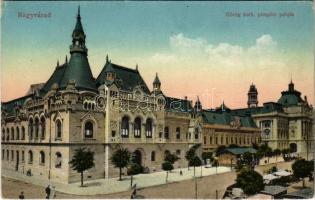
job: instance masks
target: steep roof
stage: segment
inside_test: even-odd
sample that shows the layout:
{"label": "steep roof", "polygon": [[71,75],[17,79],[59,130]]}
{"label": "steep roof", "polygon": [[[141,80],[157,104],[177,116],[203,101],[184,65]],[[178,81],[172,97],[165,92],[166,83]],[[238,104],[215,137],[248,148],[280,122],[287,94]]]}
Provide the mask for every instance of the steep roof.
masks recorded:
{"label": "steep roof", "polygon": [[60,66],[57,66],[54,71],[50,77],[44,85],[41,90],[41,92],[45,94],[46,93],[50,90],[53,84],[56,83],[60,86],[61,81],[63,77],[65,70],[66,66],[67,68],[67,63],[64,64]]}
{"label": "steep roof", "polygon": [[191,112],[193,108],[191,103],[192,102],[186,99],[181,99],[170,97],[165,97],[166,102],[165,107],[166,110],[174,112]]}
{"label": "steep roof", "polygon": [[115,82],[120,89],[128,91],[132,91],[135,87],[140,86],[141,86],[145,93],[149,94],[150,92],[145,82],[141,76],[138,70],[125,67],[109,62],[106,62],[105,65],[96,80],[96,85],[98,86],[105,83],[106,75],[107,71],[111,68],[112,68],[114,73],[116,74],[116,78]]}
{"label": "steep roof", "polygon": [[2,102],[1,105],[2,103],[1,109],[7,113],[8,115],[5,117],[10,117],[15,115],[15,106],[22,106],[27,98],[29,98],[33,96],[33,94],[28,94],[30,95],[26,95],[22,97],[12,100],[11,100],[7,102]]}
{"label": "steep roof", "polygon": [[247,116],[240,116],[227,112],[219,112],[203,110],[202,113],[202,117],[204,122],[210,124],[228,125],[228,127],[233,120],[234,122],[234,117],[236,117],[236,116],[240,118],[241,126],[242,127],[257,128],[257,127],[254,121],[251,117]]}
{"label": "steep roof", "polygon": [[300,103],[304,103],[303,99],[301,97],[301,93],[298,91],[294,89],[294,84],[291,79],[291,81],[288,86],[288,90],[281,93],[281,97],[279,98],[278,103],[284,106],[294,106],[299,104]]}
{"label": "steep roof", "polygon": [[91,71],[87,56],[84,54],[75,52],[71,54],[71,57],[69,62],[65,68],[64,71],[62,79],[61,79],[59,87],[64,89],[67,85],[70,80],[75,80],[75,87],[80,90],[80,89],[89,90],[95,91],[96,89],[95,81]]}
{"label": "steep roof", "polygon": [[268,113],[275,112],[283,113],[284,111],[282,105],[274,102],[267,102],[262,105],[264,106],[258,107],[245,108],[239,109],[235,109],[231,110],[231,113],[236,115],[240,115],[247,116],[258,114],[264,114]]}
{"label": "steep roof", "polygon": [[158,74],[156,72],[156,76],[153,82],[153,84],[159,84],[160,86],[161,83],[159,79]]}

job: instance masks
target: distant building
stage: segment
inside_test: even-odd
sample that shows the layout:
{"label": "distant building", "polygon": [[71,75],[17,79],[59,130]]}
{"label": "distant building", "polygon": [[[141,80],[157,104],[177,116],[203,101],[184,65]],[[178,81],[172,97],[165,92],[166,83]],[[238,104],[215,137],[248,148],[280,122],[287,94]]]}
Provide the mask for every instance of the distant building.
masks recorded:
{"label": "distant building", "polygon": [[[306,95],[303,100],[301,97],[301,92],[295,90],[293,81],[291,81],[288,86],[288,90],[282,92],[278,102],[269,102],[263,103],[263,106],[257,106],[241,109],[237,109],[230,111],[236,115],[251,116],[254,120],[256,124],[262,131],[261,138],[263,143],[265,143],[273,149],[282,149],[289,148],[292,152],[296,152],[299,156],[308,157],[312,154],[311,151],[314,144],[312,130],[313,116],[312,118],[313,107],[308,103]],[[248,102],[252,102],[250,96]],[[249,90],[252,91],[252,85]]]}

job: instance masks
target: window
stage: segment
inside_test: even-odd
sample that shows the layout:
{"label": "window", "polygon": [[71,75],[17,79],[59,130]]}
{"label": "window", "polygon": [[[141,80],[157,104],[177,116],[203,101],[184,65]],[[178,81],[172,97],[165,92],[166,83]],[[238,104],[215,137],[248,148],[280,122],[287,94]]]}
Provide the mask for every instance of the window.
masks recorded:
{"label": "window", "polygon": [[138,116],[135,120],[134,125],[134,137],[140,138],[141,136],[141,120]]}
{"label": "window", "polygon": [[165,127],[164,130],[164,135],[165,139],[169,139],[169,127]]}
{"label": "window", "polygon": [[25,140],[25,127],[23,125],[22,128],[21,140]]}
{"label": "window", "polygon": [[33,152],[30,150],[28,153],[28,163],[31,164],[33,163]]}
{"label": "window", "polygon": [[152,119],[148,118],[146,121],[146,137],[148,138],[152,138],[152,132],[153,128],[152,125],[153,127],[152,123]]}
{"label": "window", "polygon": [[20,138],[20,131],[19,127],[16,127],[16,140],[19,140]]}
{"label": "window", "polygon": [[62,124],[60,120],[57,120],[55,124],[56,128],[56,138],[61,139],[62,135]]}
{"label": "window", "polygon": [[218,139],[219,138],[215,137],[215,144],[218,144]]}
{"label": "window", "polygon": [[116,131],[112,131],[112,137],[116,137]]}
{"label": "window", "polygon": [[151,154],[151,161],[155,161],[155,151],[152,151]]}
{"label": "window", "polygon": [[204,136],[204,144],[206,144],[206,136]]}
{"label": "window", "polygon": [[6,153],[6,160],[9,160],[9,150],[7,150]]}
{"label": "window", "polygon": [[5,151],[6,150],[2,149],[2,161],[4,159],[4,155]]}
{"label": "window", "polygon": [[223,136],[221,136],[221,143],[219,144],[223,144]]}
{"label": "window", "polygon": [[129,118],[128,116],[124,116],[122,119],[121,128],[121,136],[126,138],[129,137]]}
{"label": "window", "polygon": [[45,130],[46,132],[45,125],[45,118],[43,117],[42,116],[40,121],[41,129],[41,139],[45,139]]}
{"label": "window", "polygon": [[9,128],[7,128],[7,132],[6,139],[8,142],[10,139],[10,133]]}
{"label": "window", "polygon": [[25,153],[26,152],[22,151],[22,158],[21,159],[24,164],[25,158]]}
{"label": "window", "polygon": [[14,152],[15,151],[11,150],[11,161],[15,160],[14,159]]}
{"label": "window", "polygon": [[176,129],[176,139],[180,139],[180,128],[178,126]]}
{"label": "window", "polygon": [[5,139],[5,129],[2,129],[2,141],[6,140]]}
{"label": "window", "polygon": [[84,128],[84,137],[87,138],[93,138],[93,123],[89,121],[85,123]]}
{"label": "window", "polygon": [[29,121],[28,128],[29,132],[28,130],[29,133],[29,137],[31,141],[33,138],[33,119],[31,119]]}
{"label": "window", "polygon": [[210,144],[212,144],[212,136],[210,136]]}
{"label": "window", "polygon": [[16,139],[14,137],[14,128],[12,126],[11,131],[11,140],[12,140]]}
{"label": "window", "polygon": [[176,152],[176,154],[179,158],[181,154],[181,150],[177,149]]}
{"label": "window", "polygon": [[40,159],[39,157],[40,161],[39,159],[40,162],[38,162],[42,165],[46,164],[45,163],[45,153],[42,151],[40,151]]}
{"label": "window", "polygon": [[60,152],[58,152],[56,153],[55,162],[55,167],[57,168],[61,168],[62,164],[62,156]]}
{"label": "window", "polygon": [[226,144],[228,144],[228,137],[226,137]]}
{"label": "window", "polygon": [[195,128],[195,139],[198,139],[199,137],[199,129],[197,128]]}
{"label": "window", "polygon": [[37,139],[39,135],[39,119],[37,118],[35,118],[35,138]]}

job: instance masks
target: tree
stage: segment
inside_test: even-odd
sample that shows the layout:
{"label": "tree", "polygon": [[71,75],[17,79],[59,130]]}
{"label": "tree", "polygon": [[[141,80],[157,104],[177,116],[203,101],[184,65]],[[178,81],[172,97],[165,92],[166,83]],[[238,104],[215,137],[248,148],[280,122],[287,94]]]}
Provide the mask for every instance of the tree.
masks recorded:
{"label": "tree", "polygon": [[246,194],[251,195],[256,193],[264,189],[263,177],[258,173],[255,171],[251,169],[245,168],[243,168],[237,176],[236,181],[237,186],[241,188]]}
{"label": "tree", "polygon": [[189,166],[193,166],[194,168],[194,177],[195,175],[195,167],[201,166],[202,165],[202,161],[201,160],[198,156],[194,156],[189,162]]}
{"label": "tree", "polygon": [[204,162],[205,164],[208,159],[213,160],[212,154],[213,156],[212,152],[202,152],[202,156],[201,154],[202,159]]}
{"label": "tree", "polygon": [[221,145],[217,147],[216,152],[216,156],[218,156],[224,153],[224,151],[226,148],[226,146],[225,145]]}
{"label": "tree", "polygon": [[129,164],[129,165],[127,169],[127,175],[131,176],[131,182],[130,184],[132,188],[133,182],[133,176],[139,174],[143,172],[143,167],[140,165],[136,163],[133,163]]}
{"label": "tree", "polygon": [[166,170],[166,183],[168,180],[168,172],[172,170],[173,170],[174,167],[173,166],[171,162],[167,161],[166,160],[163,164],[162,162],[162,168],[165,172]]}
{"label": "tree", "polygon": [[83,175],[84,171],[89,169],[95,166],[94,159],[94,152],[92,152],[88,149],[87,151],[85,148],[78,148],[80,149],[76,149],[74,155],[72,159],[69,163],[70,164],[72,169],[77,171],[77,172],[81,174],[81,187],[83,187]]}
{"label": "tree", "polygon": [[111,161],[115,167],[119,168],[119,181],[123,180],[122,179],[122,168],[127,167],[128,164],[130,160],[130,152],[125,148],[121,148],[119,149],[118,149],[112,154]]}
{"label": "tree", "polygon": [[304,178],[309,176],[310,175],[312,171],[312,167],[310,163],[304,159],[297,159],[292,165],[293,175],[297,178],[302,178],[303,189],[305,186],[305,182]]}
{"label": "tree", "polygon": [[186,152],[185,157],[188,162],[188,171],[189,169],[189,163],[190,161],[196,154],[197,149],[202,145],[200,144],[196,144],[194,145]]}
{"label": "tree", "polygon": [[168,153],[170,154],[166,154],[164,160],[164,161],[168,161],[172,164],[174,164],[176,161],[180,159],[176,154],[172,154]]}

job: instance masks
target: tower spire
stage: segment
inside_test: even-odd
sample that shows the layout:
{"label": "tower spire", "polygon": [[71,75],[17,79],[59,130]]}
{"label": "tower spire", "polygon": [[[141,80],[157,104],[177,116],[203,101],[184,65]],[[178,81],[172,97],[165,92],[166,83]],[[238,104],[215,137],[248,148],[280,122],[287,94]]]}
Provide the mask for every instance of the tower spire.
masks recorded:
{"label": "tower spire", "polygon": [[78,10],[77,14],[75,27],[72,34],[72,44],[70,47],[70,52],[71,54],[75,52],[80,53],[87,54],[87,49],[85,45],[85,41],[86,37],[81,21],[80,8],[80,6],[78,6]]}

